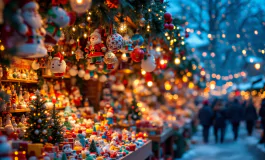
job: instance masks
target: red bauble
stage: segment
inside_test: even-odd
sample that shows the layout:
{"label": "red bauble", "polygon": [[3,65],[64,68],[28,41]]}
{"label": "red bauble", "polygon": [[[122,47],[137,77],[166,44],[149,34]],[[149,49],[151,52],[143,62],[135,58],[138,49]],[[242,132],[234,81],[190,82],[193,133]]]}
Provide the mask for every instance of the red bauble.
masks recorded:
{"label": "red bauble", "polygon": [[145,80],[146,82],[153,81],[153,77],[151,73],[149,72],[147,72],[145,76]]}
{"label": "red bauble", "polygon": [[135,48],[132,52],[131,55],[131,59],[135,62],[140,62],[144,57],[144,51],[143,50],[139,48]]}
{"label": "red bauble", "polygon": [[52,135],[51,137],[50,135],[48,138],[49,141],[52,141],[53,139]]}
{"label": "red bauble", "polygon": [[164,19],[168,20],[173,17],[172,16],[170,13],[166,12],[164,15]]}
{"label": "red bauble", "polygon": [[168,23],[172,23],[173,20],[172,17],[167,20]]}
{"label": "red bauble", "polygon": [[68,17],[69,15],[70,19],[69,25],[73,25],[75,23],[76,19],[76,13],[74,12],[68,12]]}
{"label": "red bauble", "polygon": [[173,24],[169,24],[168,28],[169,30],[173,30],[174,29],[174,25]]}
{"label": "red bauble", "polygon": [[166,23],[164,25],[164,29],[168,29],[169,25],[170,24]]}
{"label": "red bauble", "polygon": [[40,128],[40,125],[37,125],[37,128]]}

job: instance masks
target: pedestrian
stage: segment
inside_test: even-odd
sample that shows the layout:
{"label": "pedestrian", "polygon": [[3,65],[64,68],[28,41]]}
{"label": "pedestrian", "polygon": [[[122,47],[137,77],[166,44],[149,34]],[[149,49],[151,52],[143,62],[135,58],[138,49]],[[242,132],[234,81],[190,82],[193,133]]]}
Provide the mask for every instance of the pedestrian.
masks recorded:
{"label": "pedestrian", "polygon": [[252,99],[248,99],[250,100],[247,102],[245,106],[246,106],[244,110],[244,118],[246,122],[246,126],[248,134],[248,136],[251,136],[252,135],[255,124],[258,117],[256,109],[254,106]]}
{"label": "pedestrian", "polygon": [[265,99],[263,99],[261,103],[261,107],[259,111],[259,115],[261,119],[261,122],[263,130],[263,134],[261,138],[259,143],[265,143]]}
{"label": "pedestrian", "polygon": [[227,116],[226,109],[221,100],[218,100],[216,103],[215,107],[214,108],[214,113],[213,124],[214,128],[215,142],[218,143],[219,139],[219,130],[221,133],[220,142],[223,143],[224,141],[226,125],[226,120]]}
{"label": "pedestrian", "polygon": [[234,140],[236,141],[238,137],[239,126],[241,121],[243,118],[243,108],[240,104],[238,100],[239,99],[234,99],[234,102],[231,103],[228,108],[228,117],[232,125],[234,136]]}
{"label": "pedestrian", "polygon": [[211,107],[210,108],[208,100],[206,100],[203,102],[203,106],[199,111],[199,116],[198,114],[200,122],[200,123],[203,127],[203,137],[204,143],[208,143],[209,135],[209,130],[212,124],[213,116],[213,111]]}

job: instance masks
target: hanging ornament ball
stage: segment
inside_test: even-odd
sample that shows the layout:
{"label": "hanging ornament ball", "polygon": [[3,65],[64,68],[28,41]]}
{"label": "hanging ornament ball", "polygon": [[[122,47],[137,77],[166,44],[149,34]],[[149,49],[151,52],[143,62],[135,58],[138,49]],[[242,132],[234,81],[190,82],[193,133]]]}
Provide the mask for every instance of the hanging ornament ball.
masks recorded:
{"label": "hanging ornament ball", "polygon": [[166,12],[164,15],[164,19],[167,20],[168,20],[173,17],[172,16],[170,13]]}
{"label": "hanging ornament ball", "polygon": [[112,51],[108,51],[105,55],[103,61],[107,64],[115,64],[118,60],[114,53]]}
{"label": "hanging ornament ball", "polygon": [[112,9],[113,8],[118,8],[119,2],[119,0],[106,0],[106,3],[108,7]]}
{"label": "hanging ornament ball", "polygon": [[142,17],[139,22],[140,27],[144,27],[145,25],[146,20],[144,19],[146,18]]}
{"label": "hanging ornament ball", "polygon": [[39,130],[37,128],[34,132],[34,134],[38,135],[39,134]]}
{"label": "hanging ornament ball", "polygon": [[174,29],[174,25],[173,24],[169,24],[168,28],[169,30],[173,30]]}
{"label": "hanging ornament ball", "polygon": [[74,24],[76,20],[76,13],[74,12],[68,12],[68,15],[70,19],[70,21],[68,25],[70,25],[70,26]]}
{"label": "hanging ornament ball", "polygon": [[46,103],[42,105],[42,107],[44,110],[47,106],[46,107],[47,104]]}
{"label": "hanging ornament ball", "polygon": [[147,59],[145,60],[144,58],[141,63],[141,67],[144,71],[149,72],[150,72],[154,71],[156,67],[156,63],[155,59],[153,55],[149,54],[148,56],[147,54]]}
{"label": "hanging ornament ball", "polygon": [[170,24],[166,23],[164,25],[164,29],[168,29],[169,25]]}
{"label": "hanging ornament ball", "polygon": [[136,45],[141,46],[144,42],[144,38],[139,34],[134,34],[131,39],[133,41],[133,45],[136,46]]}
{"label": "hanging ornament ball", "polygon": [[52,121],[51,126],[54,126],[54,123]]}
{"label": "hanging ornament ball", "polygon": [[38,128],[42,127],[38,124],[37,127]]}
{"label": "hanging ornament ball", "polygon": [[81,68],[78,72],[78,76],[81,78],[83,78],[85,74],[85,71],[82,69]]}
{"label": "hanging ornament ball", "polygon": [[107,81],[107,76],[106,75],[102,75],[99,77],[99,81],[103,83]]}
{"label": "hanging ornament ball", "polygon": [[112,34],[107,37],[107,41],[106,41],[108,49],[111,51],[115,52],[119,50],[123,47],[123,37],[119,34],[115,31],[117,30],[113,30],[113,34]]}
{"label": "hanging ornament ball", "polygon": [[38,61],[34,60],[31,66],[33,70],[38,70],[40,67],[40,65]]}
{"label": "hanging ornament ball", "polygon": [[89,72],[86,72],[84,76],[84,80],[89,80],[90,78],[91,77]]}
{"label": "hanging ornament ball", "polygon": [[76,76],[78,73],[77,66],[75,65],[69,70],[69,74],[72,76]]}
{"label": "hanging ornament ball", "polygon": [[42,132],[42,134],[46,135],[47,134],[47,130],[45,128]]}
{"label": "hanging ornament ball", "polygon": [[37,122],[39,123],[42,123],[42,120],[40,119],[39,118]]}
{"label": "hanging ornament ball", "polygon": [[140,62],[144,57],[144,51],[143,50],[139,48],[135,48],[132,52],[131,55],[132,60],[135,62]]}
{"label": "hanging ornament ball", "polygon": [[74,38],[73,40],[72,38],[69,42],[70,45],[74,44],[75,42]]}
{"label": "hanging ornament ball", "polygon": [[53,139],[52,135],[51,137],[50,135],[48,139],[50,140],[48,141],[50,141],[54,140]]}
{"label": "hanging ornament ball", "polygon": [[92,0],[70,0],[70,4],[73,11],[75,11],[75,12],[80,14],[84,13],[89,9],[90,9],[92,2]]}

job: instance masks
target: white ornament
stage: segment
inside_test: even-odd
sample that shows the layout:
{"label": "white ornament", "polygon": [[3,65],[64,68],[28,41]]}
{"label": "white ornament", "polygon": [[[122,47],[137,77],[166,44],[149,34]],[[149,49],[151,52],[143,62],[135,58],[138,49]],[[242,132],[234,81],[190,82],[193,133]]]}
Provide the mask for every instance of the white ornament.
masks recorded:
{"label": "white ornament", "polygon": [[94,65],[89,64],[87,67],[87,69],[91,71],[96,69],[96,66]]}
{"label": "white ornament", "polygon": [[47,134],[47,130],[45,129],[41,132],[45,135]]}
{"label": "white ornament", "polygon": [[107,81],[107,79],[106,75],[102,75],[99,77],[99,81],[103,83]]}
{"label": "white ornament", "polygon": [[89,80],[90,78],[90,73],[86,73],[84,76],[84,80]]}
{"label": "white ornament", "polygon": [[109,50],[115,52],[119,50],[123,47],[123,37],[114,30],[113,33],[114,34],[109,35],[107,38],[107,46]]}
{"label": "white ornament", "polygon": [[39,134],[39,130],[36,129],[34,132],[37,136]]}
{"label": "white ornament", "polygon": [[35,60],[34,60],[31,66],[33,70],[38,70],[40,68],[40,64]]}
{"label": "white ornament", "polygon": [[154,56],[151,54],[149,54],[146,60],[143,59],[141,63],[141,67],[143,70],[147,72],[151,72],[155,70],[156,66],[156,64]]}
{"label": "white ornament", "polygon": [[69,74],[74,77],[75,76],[78,74],[77,66],[75,65],[69,70]]}
{"label": "white ornament", "polygon": [[84,73],[86,72],[82,69],[78,71],[78,76],[81,78],[83,78],[86,73]]}
{"label": "white ornament", "polygon": [[90,9],[92,2],[92,0],[70,0],[70,3],[71,7],[73,10],[74,11],[77,13],[82,14],[80,13],[85,13],[86,11]]}
{"label": "white ornament", "polygon": [[57,53],[53,58],[51,61],[50,69],[52,73],[54,73],[55,76],[63,76],[66,70],[66,63],[63,59],[63,57],[61,53]]}

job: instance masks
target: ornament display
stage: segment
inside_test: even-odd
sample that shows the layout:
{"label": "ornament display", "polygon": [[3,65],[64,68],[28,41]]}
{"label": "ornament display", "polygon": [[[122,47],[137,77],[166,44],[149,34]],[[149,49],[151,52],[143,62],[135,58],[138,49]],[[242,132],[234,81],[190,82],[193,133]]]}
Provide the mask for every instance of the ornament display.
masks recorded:
{"label": "ornament display", "polygon": [[144,38],[138,33],[137,33],[133,35],[131,39],[133,43],[133,46],[141,46],[144,42]]}
{"label": "ornament display", "polygon": [[144,51],[140,48],[136,48],[132,51],[131,56],[132,60],[135,62],[140,62],[144,57]]}
{"label": "ornament display", "polygon": [[119,0],[106,0],[106,4],[109,8],[113,9],[114,8],[118,8],[119,2]]}
{"label": "ornament display", "polygon": [[119,50],[124,53],[129,53],[133,50],[132,45],[132,41],[127,33],[123,38],[123,47]]}
{"label": "ornament display", "polygon": [[104,57],[104,52],[106,52],[107,48],[105,46],[102,42],[100,31],[101,30],[97,29],[90,35],[90,41],[89,52],[88,56],[91,60],[90,59],[90,64],[101,64],[102,62],[102,57]]}
{"label": "ornament display", "polygon": [[117,52],[119,50],[123,47],[123,37],[119,34],[115,31],[117,30],[113,30],[113,34],[112,34],[107,37],[107,39],[106,43],[109,50],[113,52]]}
{"label": "ornament display", "polygon": [[80,47],[75,51],[75,55],[78,62],[80,59],[84,59],[84,53],[80,48]]}
{"label": "ornament display", "polygon": [[156,62],[154,56],[152,54],[148,54],[144,56],[146,56],[146,59],[144,58],[141,63],[141,67],[144,71],[149,72],[151,72],[155,70],[156,66]]}
{"label": "ornament display", "polygon": [[64,58],[63,56],[59,51],[53,58],[51,61],[50,68],[51,72],[56,76],[63,76],[66,70],[66,61],[65,63]]}
{"label": "ornament display", "polygon": [[107,69],[113,69],[114,67],[114,65],[117,61],[118,63],[118,60],[114,53],[112,51],[108,51],[105,55],[104,57],[104,61],[107,65]]}
{"label": "ornament display", "polygon": [[25,37],[25,41],[18,46],[16,55],[19,56],[27,58],[36,58],[43,57],[47,55],[47,51],[44,45],[43,38],[44,35],[45,37],[46,32],[44,28],[42,26],[42,19],[39,13],[38,12],[39,6],[37,2],[29,0],[24,0],[26,1],[20,1],[20,4],[22,12],[21,15],[23,19],[24,24],[20,26],[19,31],[20,34]]}
{"label": "ornament display", "polygon": [[68,25],[70,21],[70,18],[65,10],[59,7],[55,6],[54,6],[49,10],[48,11],[48,18],[46,32],[47,32],[45,38],[45,43],[53,46],[54,45],[57,43],[62,36],[62,33],[60,28],[64,27]]}
{"label": "ornament display", "polygon": [[173,18],[172,20],[172,15],[170,13],[166,12],[164,15],[165,22],[164,27],[166,29],[173,30],[174,28],[174,24],[172,24]]}
{"label": "ornament display", "polygon": [[70,3],[72,10],[79,14],[85,13],[88,9],[89,10],[92,4],[92,0],[70,0]]}

